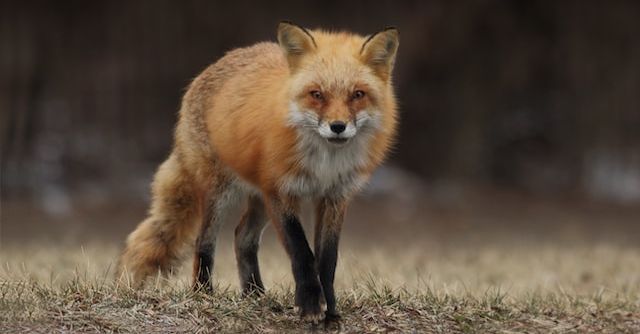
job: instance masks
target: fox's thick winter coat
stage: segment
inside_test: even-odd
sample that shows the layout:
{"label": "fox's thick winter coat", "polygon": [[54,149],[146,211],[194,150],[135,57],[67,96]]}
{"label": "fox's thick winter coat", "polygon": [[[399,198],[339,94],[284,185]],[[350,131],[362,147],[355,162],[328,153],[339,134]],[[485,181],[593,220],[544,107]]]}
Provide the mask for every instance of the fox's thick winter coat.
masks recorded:
{"label": "fox's thick winter coat", "polygon": [[[220,226],[228,220],[234,206],[249,203],[235,231],[235,247],[241,285],[245,293],[260,292],[264,289],[259,270],[257,255],[260,238],[267,221],[271,221],[291,260],[296,287],[296,304],[300,307],[302,316],[312,321],[337,316],[333,286],[339,235],[347,203],[385,157],[396,132],[396,104],[391,81],[391,75],[399,42],[397,29],[389,28],[367,37],[341,32],[310,31],[285,21],[278,26],[278,43],[261,43],[229,52],[195,79],[184,96],[175,133],[173,152],[157,171],[152,186],[153,198],[148,217],[129,235],[119,266],[121,275],[129,275],[135,284],[141,284],[153,273],[170,271],[181,257],[182,250],[195,241],[196,246],[193,269],[194,285],[198,288],[210,288],[216,239]],[[314,247],[312,252],[298,218],[301,199],[312,199],[316,205]],[[322,303],[326,303],[326,314],[322,310]]]}

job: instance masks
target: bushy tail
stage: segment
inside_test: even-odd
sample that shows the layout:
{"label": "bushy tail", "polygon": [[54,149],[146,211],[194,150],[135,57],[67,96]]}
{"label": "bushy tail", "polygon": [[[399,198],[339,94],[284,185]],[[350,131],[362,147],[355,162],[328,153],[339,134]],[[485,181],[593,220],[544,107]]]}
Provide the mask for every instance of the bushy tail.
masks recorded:
{"label": "bushy tail", "polygon": [[172,154],[159,168],[155,175],[152,187],[152,202],[148,217],[128,236],[125,248],[120,257],[116,274],[119,279],[127,278],[135,286],[141,286],[150,275],[170,272],[180,259],[185,247],[192,243],[199,225],[200,206],[197,188],[190,174],[185,171],[177,159],[176,155]]}

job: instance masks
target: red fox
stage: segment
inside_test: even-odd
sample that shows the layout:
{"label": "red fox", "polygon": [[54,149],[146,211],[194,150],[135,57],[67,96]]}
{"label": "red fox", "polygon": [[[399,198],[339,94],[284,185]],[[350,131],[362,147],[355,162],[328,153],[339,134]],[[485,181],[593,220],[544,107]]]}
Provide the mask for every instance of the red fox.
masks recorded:
{"label": "red fox", "polygon": [[[295,283],[295,302],[305,320],[315,322],[338,318],[333,284],[338,254],[339,235],[348,202],[365,183],[375,168],[383,161],[396,133],[397,114],[391,76],[399,43],[398,29],[388,28],[366,37],[344,32],[309,31],[290,22],[280,22],[277,32],[278,43],[261,43],[231,51],[194,79],[183,99],[175,132],[175,144],[169,157],[158,169],[152,185],[153,198],[148,216],[129,236],[119,262],[119,274],[128,274],[134,284],[142,285],[147,277],[157,272],[170,272],[180,259],[181,251],[195,240],[195,258],[193,266],[194,288],[210,289],[216,238],[221,225],[228,220],[233,207],[248,202],[247,208],[235,230],[235,249],[241,285],[245,294],[264,292],[257,256],[261,236],[268,219],[272,223],[290,259]],[[301,199],[312,199],[316,205],[314,247],[312,252],[298,217]]]}

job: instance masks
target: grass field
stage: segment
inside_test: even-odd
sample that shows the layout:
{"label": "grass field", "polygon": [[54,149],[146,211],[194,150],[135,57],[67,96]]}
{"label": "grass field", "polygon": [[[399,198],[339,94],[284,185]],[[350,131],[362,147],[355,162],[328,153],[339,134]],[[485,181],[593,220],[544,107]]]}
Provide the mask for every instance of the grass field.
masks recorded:
{"label": "grass field", "polygon": [[[635,333],[640,332],[640,257],[637,250],[608,245],[534,248],[528,247],[461,249],[433,249],[414,244],[407,248],[385,251],[358,247],[342,252],[337,279],[339,307],[344,319],[338,324],[331,324],[325,329],[356,333],[386,331],[450,333],[484,332]],[[216,268],[218,286],[213,295],[190,292],[187,268],[168,280],[159,278],[146,289],[139,291],[115,285],[110,273],[118,250],[116,246],[93,243],[85,246],[14,246],[1,249],[3,267],[0,273],[0,332],[158,332],[294,332],[324,328],[302,323],[292,308],[292,282],[284,254],[274,243],[265,245],[261,258],[268,294],[261,298],[241,298],[238,293],[230,245],[221,245]]]}
{"label": "grass field", "polygon": [[[446,194],[442,196],[419,195],[360,199],[351,207],[343,233],[336,283],[341,322],[328,325],[327,330],[347,332],[488,333],[640,333],[640,248],[637,243],[640,233],[640,211],[635,207],[611,207],[594,204],[582,205],[551,199],[537,200],[512,194]],[[29,203],[5,202],[1,225],[0,264],[0,333],[40,332],[44,333],[123,332],[127,333],[270,332],[274,333],[325,330],[324,324],[317,327],[301,322],[293,308],[292,283],[289,260],[269,228],[263,239],[260,262],[268,294],[260,299],[239,297],[234,255],[230,238],[233,226],[227,226],[220,236],[214,272],[217,287],[212,295],[191,292],[189,284],[190,259],[185,260],[183,269],[170,279],[158,278],[143,290],[133,290],[125,285],[115,285],[112,275],[113,266],[125,236],[142,217],[146,207],[104,206],[94,210],[86,205],[72,217],[57,217],[40,213]]]}

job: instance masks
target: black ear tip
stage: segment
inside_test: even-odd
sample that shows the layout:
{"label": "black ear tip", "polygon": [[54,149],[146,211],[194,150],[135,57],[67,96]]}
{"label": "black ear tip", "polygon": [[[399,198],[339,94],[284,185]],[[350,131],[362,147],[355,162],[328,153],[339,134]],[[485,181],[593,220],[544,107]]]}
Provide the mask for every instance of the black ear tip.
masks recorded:
{"label": "black ear tip", "polygon": [[398,28],[395,26],[387,26],[382,30],[385,32],[389,31],[393,31],[398,34],[399,34]]}
{"label": "black ear tip", "polygon": [[297,25],[292,22],[293,21],[285,20],[281,20],[278,24],[278,30],[283,29],[286,27],[295,26]]}

